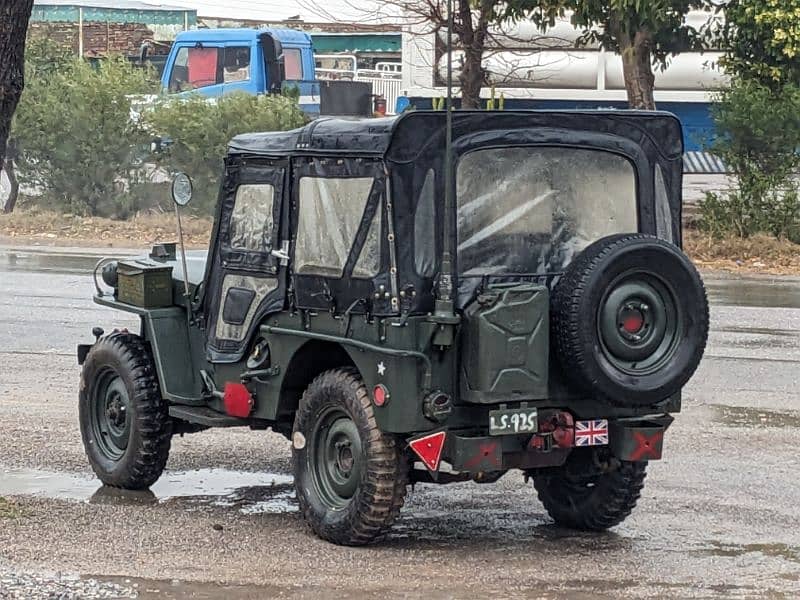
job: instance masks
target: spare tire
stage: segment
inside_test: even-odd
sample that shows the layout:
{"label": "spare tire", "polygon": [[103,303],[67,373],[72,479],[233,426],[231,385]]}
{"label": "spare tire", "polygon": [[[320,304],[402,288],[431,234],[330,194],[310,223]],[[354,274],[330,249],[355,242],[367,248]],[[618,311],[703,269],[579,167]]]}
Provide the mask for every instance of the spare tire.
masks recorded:
{"label": "spare tire", "polygon": [[568,382],[587,392],[621,406],[644,406],[662,401],[680,390],[692,376],[702,357],[708,336],[709,314],[705,288],[697,271],[686,255],[675,245],[645,234],[623,234],[604,238],[588,246],[569,266],[554,288],[551,302],[552,334],[554,349]]}

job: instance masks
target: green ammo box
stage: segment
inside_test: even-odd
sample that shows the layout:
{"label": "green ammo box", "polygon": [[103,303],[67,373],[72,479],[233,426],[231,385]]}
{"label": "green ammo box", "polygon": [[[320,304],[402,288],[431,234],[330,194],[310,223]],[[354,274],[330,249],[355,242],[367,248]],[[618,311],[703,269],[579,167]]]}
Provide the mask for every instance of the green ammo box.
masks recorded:
{"label": "green ammo box", "polygon": [[118,301],[144,308],[156,308],[172,306],[172,267],[152,261],[151,260],[136,260],[122,261],[118,262]]}

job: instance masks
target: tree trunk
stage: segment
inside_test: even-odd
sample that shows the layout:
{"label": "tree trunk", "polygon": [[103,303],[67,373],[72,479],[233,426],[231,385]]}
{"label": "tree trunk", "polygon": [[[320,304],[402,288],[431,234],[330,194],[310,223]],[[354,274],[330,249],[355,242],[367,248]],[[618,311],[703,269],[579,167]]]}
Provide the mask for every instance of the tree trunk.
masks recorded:
{"label": "tree trunk", "polygon": [[19,195],[19,183],[15,171],[15,166],[14,162],[17,157],[16,152],[16,148],[13,140],[9,140],[4,163],[0,163],[3,165],[1,171],[6,174],[10,187],[9,194],[3,203],[2,212],[6,214],[13,212]]}
{"label": "tree trunk", "polygon": [[465,109],[477,109],[481,108],[480,94],[484,81],[484,71],[482,65],[482,50],[477,51],[473,48],[466,48],[464,52],[464,63],[460,72],[459,78],[461,90],[461,107]]}
{"label": "tree trunk", "polygon": [[619,43],[623,66],[623,71],[629,107],[633,109],[655,110],[654,91],[654,74],[652,68],[652,58],[650,50],[650,34],[645,31],[639,31],[632,39],[627,35],[619,35]]}
{"label": "tree trunk", "polygon": [[2,0],[0,7],[0,165],[5,164],[6,145],[8,138],[12,118],[24,86],[24,53],[27,29],[30,16],[32,10],[33,0]]}

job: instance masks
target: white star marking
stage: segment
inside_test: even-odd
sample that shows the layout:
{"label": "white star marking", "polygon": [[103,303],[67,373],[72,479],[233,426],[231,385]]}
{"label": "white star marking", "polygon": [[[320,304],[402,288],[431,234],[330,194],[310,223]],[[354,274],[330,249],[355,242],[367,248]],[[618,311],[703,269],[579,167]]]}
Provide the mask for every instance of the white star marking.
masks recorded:
{"label": "white star marking", "polygon": [[377,371],[380,376],[384,375],[386,371],[386,367],[384,363],[381,361],[377,366]]}

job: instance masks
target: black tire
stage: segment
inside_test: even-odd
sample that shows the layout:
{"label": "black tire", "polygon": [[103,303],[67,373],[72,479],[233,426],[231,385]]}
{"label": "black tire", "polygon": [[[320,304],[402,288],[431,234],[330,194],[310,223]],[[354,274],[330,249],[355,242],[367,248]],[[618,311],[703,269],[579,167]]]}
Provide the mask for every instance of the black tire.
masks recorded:
{"label": "black tire", "polygon": [[171,425],[167,403],[161,396],[154,364],[148,347],[139,336],[128,333],[115,333],[98,340],[90,350],[83,365],[79,396],[79,420],[84,447],[91,466],[99,479],[108,486],[134,490],[146,489],[159,479],[167,463],[171,442]]}
{"label": "black tire", "polygon": [[646,462],[632,462],[613,460],[604,472],[594,463],[592,452],[581,449],[573,451],[566,463],[561,467],[548,469],[541,474],[534,477],[534,485],[540,500],[549,514],[558,525],[576,530],[602,531],[617,525],[630,515],[640,496],[646,474]]}
{"label": "black tire", "polygon": [[380,430],[375,419],[369,394],[359,374],[353,369],[334,369],[319,375],[306,389],[295,417],[293,432],[293,460],[296,492],[301,512],[313,531],[321,538],[336,544],[354,546],[371,543],[381,538],[396,519],[404,502],[408,478],[408,465],[401,440]]}
{"label": "black tire", "polygon": [[624,234],[604,238],[586,248],[570,265],[553,290],[551,305],[554,350],[568,381],[582,390],[622,406],[644,406],[662,401],[680,390],[693,375],[702,357],[708,336],[709,312],[705,289],[698,272],[685,254],[675,245],[644,234]]}

